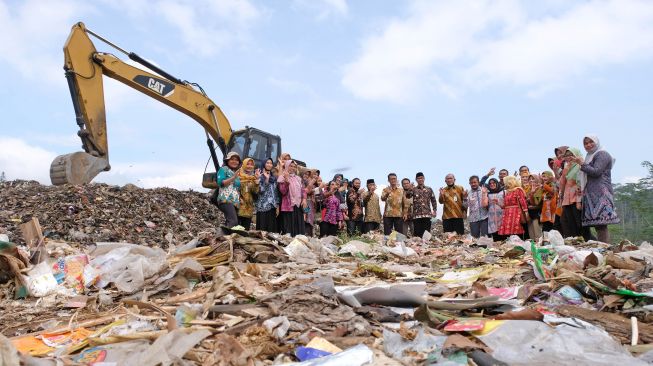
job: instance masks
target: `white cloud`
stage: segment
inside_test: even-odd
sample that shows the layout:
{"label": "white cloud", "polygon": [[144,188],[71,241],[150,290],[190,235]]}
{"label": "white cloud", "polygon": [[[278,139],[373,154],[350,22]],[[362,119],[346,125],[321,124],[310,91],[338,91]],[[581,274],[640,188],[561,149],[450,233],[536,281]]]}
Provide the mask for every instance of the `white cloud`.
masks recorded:
{"label": "white cloud", "polygon": [[346,0],[295,0],[295,4],[299,7],[307,10],[315,14],[315,19],[321,21],[325,20],[331,17],[346,17],[349,13],[349,8]]}
{"label": "white cloud", "polygon": [[189,51],[200,56],[212,56],[227,46],[239,42],[247,41],[249,37],[249,31],[262,14],[260,10],[247,0],[225,0],[215,1],[205,0],[199,1],[177,0],[163,0],[154,6],[155,11],[161,14],[167,22],[174,26],[180,33],[181,38]]}
{"label": "white cloud", "polygon": [[190,189],[201,191],[206,190],[201,187],[203,168],[201,162],[172,164],[151,161],[149,162],[142,162],[128,163],[116,162],[111,164],[112,168],[109,172],[105,172],[98,175],[95,181],[111,184],[123,185],[129,183],[145,188],[166,187],[183,190]]}
{"label": "white cloud", "polygon": [[642,177],[638,176],[626,176],[622,178],[620,183],[622,184],[635,183],[639,183],[640,179],[642,179]]}
{"label": "white cloud", "polygon": [[546,16],[529,14],[528,1],[431,2],[414,1],[405,17],[391,20],[379,34],[372,35],[363,40],[359,56],[345,67],[342,84],[355,95],[364,99],[406,102],[435,91],[454,97],[467,90],[497,85],[515,85],[526,88],[530,96],[537,96],[565,85],[595,69],[615,64],[624,64],[635,60],[649,58],[653,55],[653,2],[638,0],[589,1],[571,5]]}
{"label": "white cloud", "polygon": [[5,173],[6,179],[11,180],[19,179],[30,180],[36,180],[44,184],[50,184],[49,174],[49,170],[52,160],[56,157],[55,153],[39,147],[29,145],[20,139],[4,136],[0,136],[0,146],[3,146],[0,150],[0,171]]}
{"label": "white cloud", "polygon": [[[112,168],[109,172],[100,173],[93,181],[119,185],[131,183],[144,188],[167,187],[183,190],[190,189],[205,191],[201,186],[203,167],[202,162],[182,163],[162,163],[155,161],[125,163],[119,162],[111,162]],[[56,153],[27,143],[22,139],[5,136],[0,136],[0,171],[5,173],[6,179],[11,180],[19,179],[28,180],[36,180],[43,184],[50,184],[49,172],[50,164],[57,155]],[[38,136],[37,140],[48,139],[53,136]]]}
{"label": "white cloud", "polygon": [[83,2],[74,0],[49,1],[45,0],[31,0],[12,3],[0,0],[0,64],[6,63],[28,79],[57,83],[65,86],[65,80],[63,72],[63,55],[60,49],[64,43],[72,25],[79,18],[91,11],[90,7]]}

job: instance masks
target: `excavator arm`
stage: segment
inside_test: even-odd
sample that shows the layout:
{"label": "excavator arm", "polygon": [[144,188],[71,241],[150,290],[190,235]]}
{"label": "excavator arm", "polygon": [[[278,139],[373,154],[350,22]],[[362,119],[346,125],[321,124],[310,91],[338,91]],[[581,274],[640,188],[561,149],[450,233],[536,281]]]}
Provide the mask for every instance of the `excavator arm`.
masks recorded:
{"label": "excavator arm", "polygon": [[[102,76],[108,76],[161,102],[185,114],[195,120],[205,129],[214,164],[217,170],[219,165],[212,140],[216,142],[224,155],[233,133],[230,123],[217,105],[198,87],[199,91],[191,84],[174,77],[134,53],[124,51],[89,30],[81,22],[74,25],[64,47],[65,64],[64,68],[74,107],[81,140],[84,151],[57,157],[52,163],[50,171],[51,180],[54,185],[69,183],[78,184],[88,183],[100,172],[110,170],[103,84]],[[89,33],[124,53],[132,60],[145,66],[156,73],[151,73],[130,65],[110,53],[98,52],[90,38]]]}

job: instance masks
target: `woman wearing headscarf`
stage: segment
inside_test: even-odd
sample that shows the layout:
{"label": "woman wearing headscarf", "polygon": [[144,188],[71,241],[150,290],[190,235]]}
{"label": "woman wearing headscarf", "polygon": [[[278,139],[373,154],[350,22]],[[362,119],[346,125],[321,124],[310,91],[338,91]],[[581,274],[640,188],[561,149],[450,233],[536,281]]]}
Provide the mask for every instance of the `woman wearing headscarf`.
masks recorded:
{"label": "woman wearing headscarf", "polygon": [[305,230],[307,236],[314,236],[315,210],[315,192],[317,177],[312,170],[307,170],[302,174],[302,178],[306,193],[307,197],[306,200],[307,204],[303,211],[304,211]]}
{"label": "woman wearing headscarf", "polygon": [[577,160],[580,156],[580,151],[576,148],[569,148],[564,154],[565,166],[561,174],[560,183],[560,203],[562,207],[561,224],[562,235],[565,237],[576,237],[582,235],[586,241],[591,238],[588,230],[583,230],[581,218],[582,210],[582,197],[579,179],[580,165]]}
{"label": "woman wearing headscarf", "polygon": [[325,213],[324,218],[320,224],[320,237],[333,235],[333,236],[337,235],[338,229],[344,227],[344,216],[340,207],[340,201],[337,194],[339,187],[337,181],[331,181],[329,184],[327,189],[324,193],[324,199]]}
{"label": "woman wearing headscarf", "polygon": [[238,174],[240,182],[240,205],[238,211],[238,219],[239,225],[244,227],[246,231],[250,229],[253,215],[255,210],[255,201],[259,191],[259,182],[260,172],[255,170],[255,164],[253,158],[245,158],[243,162],[242,166]]}
{"label": "woman wearing headscarf", "polygon": [[238,224],[237,210],[240,205],[240,182],[238,170],[241,160],[239,154],[235,152],[229,152],[226,157],[223,166],[217,171],[217,182],[219,187],[219,191],[217,199],[218,207],[223,213],[225,217],[225,226],[230,228]]}
{"label": "woman wearing headscarf", "polygon": [[502,186],[496,178],[491,178],[488,183],[488,199],[489,203],[488,208],[488,234],[491,235],[494,241],[500,241],[504,239],[498,232],[502,220],[503,214],[504,199],[505,193]]}
{"label": "woman wearing headscarf", "polygon": [[281,209],[282,231],[283,235],[287,233],[293,236],[305,233],[305,229],[304,214],[303,209],[307,206],[306,197],[306,192],[303,186],[302,179],[297,174],[297,164],[291,160],[286,160],[283,173],[277,178],[278,185],[281,196]]}
{"label": "woman wearing headscarf", "polygon": [[524,190],[520,186],[520,181],[517,177],[511,176],[506,176],[504,179],[504,185],[506,193],[504,199],[504,205],[503,216],[499,231],[499,235],[505,236],[516,235],[524,236],[525,232],[524,227],[528,220],[528,207]]}
{"label": "woman wearing headscarf", "polygon": [[540,176],[537,174],[530,174],[528,184],[530,188],[527,195],[527,200],[530,220],[527,226],[529,238],[536,240],[542,235],[542,232],[539,219],[541,214],[543,191]]}
{"label": "woman wearing headscarf", "polygon": [[594,227],[597,232],[598,240],[602,242],[608,243],[610,239],[607,225],[619,223],[619,219],[614,208],[613,189],[611,181],[611,170],[615,161],[609,153],[603,149],[597,136],[593,135],[588,135],[584,137],[583,143],[587,154],[584,160],[579,157],[574,161],[580,165],[579,179],[582,196],[582,226],[587,228]]}
{"label": "woman wearing headscarf", "polygon": [[277,179],[272,172],[274,165],[274,161],[269,157],[263,164],[260,169],[259,188],[259,195],[256,204],[256,229],[269,232],[277,232],[277,218],[276,211],[279,204],[279,199],[277,191]]}
{"label": "woman wearing headscarf", "polygon": [[557,201],[557,191],[555,185],[555,177],[553,172],[549,171],[546,171],[542,173],[543,180],[542,191],[543,194],[542,199],[542,207],[540,217],[540,222],[542,226],[542,230],[547,232],[553,230],[556,217]]}

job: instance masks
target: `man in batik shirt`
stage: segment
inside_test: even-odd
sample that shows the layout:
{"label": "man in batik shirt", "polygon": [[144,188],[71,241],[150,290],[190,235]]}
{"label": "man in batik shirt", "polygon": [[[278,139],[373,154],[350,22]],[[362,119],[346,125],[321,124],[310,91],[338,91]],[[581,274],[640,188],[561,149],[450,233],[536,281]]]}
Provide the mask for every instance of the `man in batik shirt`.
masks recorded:
{"label": "man in batik shirt", "polygon": [[382,220],[380,208],[380,199],[377,193],[375,193],[376,187],[374,179],[368,179],[366,183],[367,187],[367,191],[362,193],[363,204],[365,209],[364,222],[364,233],[369,233],[367,232],[378,230]]}
{"label": "man in batik shirt", "polygon": [[408,194],[412,199],[412,210],[414,230],[414,236],[423,237],[425,231],[431,231],[431,219],[436,217],[437,209],[437,203],[434,192],[431,187],[425,186],[425,178],[423,172],[418,172],[416,175],[417,186],[412,188]]}
{"label": "man in batik shirt", "polygon": [[350,236],[353,235],[363,233],[364,219],[362,203],[363,205],[361,187],[361,182],[359,178],[354,178],[352,181],[352,185],[347,194],[347,199],[348,215],[349,219],[348,224],[348,232]]}
{"label": "man in batik shirt", "polygon": [[405,199],[403,189],[399,185],[397,177],[395,173],[390,173],[388,176],[389,187],[387,187],[382,191],[381,200],[385,202],[385,207],[383,221],[385,235],[389,235],[394,230],[400,233],[404,234],[403,219],[405,212]]}

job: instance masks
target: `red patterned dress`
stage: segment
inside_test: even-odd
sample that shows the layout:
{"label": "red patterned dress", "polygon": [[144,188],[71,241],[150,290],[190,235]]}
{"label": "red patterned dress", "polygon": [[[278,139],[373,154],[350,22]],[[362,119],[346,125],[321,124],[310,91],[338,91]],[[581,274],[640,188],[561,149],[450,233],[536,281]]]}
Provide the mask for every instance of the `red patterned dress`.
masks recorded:
{"label": "red patterned dress", "polygon": [[523,225],[520,223],[521,213],[520,211],[524,211],[527,213],[528,208],[524,191],[520,188],[516,188],[511,191],[506,191],[504,202],[503,218],[499,230],[499,235],[520,235],[524,233]]}

